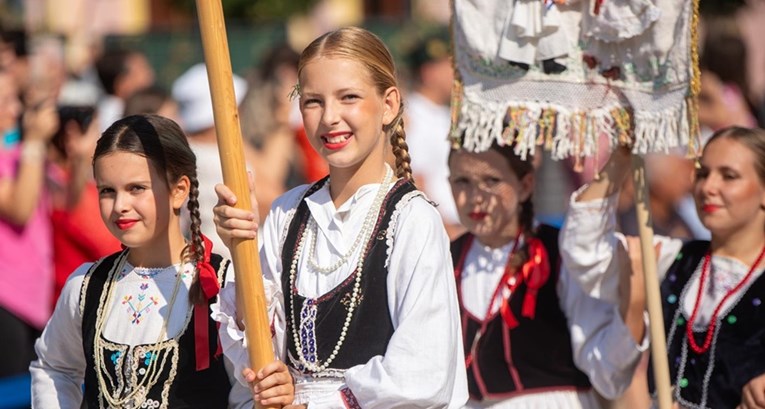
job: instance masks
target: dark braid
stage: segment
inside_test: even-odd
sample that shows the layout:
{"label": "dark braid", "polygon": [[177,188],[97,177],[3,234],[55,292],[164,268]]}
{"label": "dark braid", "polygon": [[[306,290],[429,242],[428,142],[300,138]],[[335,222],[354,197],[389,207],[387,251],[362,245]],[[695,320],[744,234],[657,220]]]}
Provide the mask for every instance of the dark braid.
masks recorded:
{"label": "dark braid", "polygon": [[409,154],[404,125],[403,112],[404,110],[402,101],[401,107],[397,116],[391,123],[386,131],[390,129],[390,142],[395,159],[396,173],[397,177],[406,179],[413,184],[415,183],[411,166],[411,158]]}
{"label": "dark braid", "polygon": [[[198,178],[195,176],[190,178],[190,188],[188,202],[187,206],[190,214],[190,227],[191,245],[192,251],[191,258],[194,264],[203,260],[204,256],[204,250],[201,229],[201,222],[198,197],[199,195],[199,185]],[[189,299],[194,304],[205,304],[207,300],[205,296],[199,280],[199,271],[196,272],[189,290]]]}

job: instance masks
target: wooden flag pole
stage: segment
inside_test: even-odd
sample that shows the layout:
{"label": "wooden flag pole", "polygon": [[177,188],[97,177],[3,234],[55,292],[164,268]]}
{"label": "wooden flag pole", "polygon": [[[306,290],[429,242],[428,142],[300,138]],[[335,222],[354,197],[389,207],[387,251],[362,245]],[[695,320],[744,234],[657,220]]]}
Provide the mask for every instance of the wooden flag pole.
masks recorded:
{"label": "wooden flag pole", "polygon": [[654,234],[648,204],[648,189],[646,179],[644,159],[639,155],[633,154],[633,180],[635,185],[636,199],[636,211],[640,240],[643,271],[645,283],[646,303],[649,316],[649,333],[651,341],[651,355],[658,408],[663,409],[671,409],[672,403],[671,383],[669,372],[666,338],[660,288],[657,273],[656,257],[653,240]]}
{"label": "wooden flag pole", "polygon": [[[221,2],[220,0],[196,0],[200,28],[212,99],[217,139],[223,174],[224,184],[230,188],[237,197],[237,208],[251,210],[252,206],[245,164],[243,144],[236,101],[234,93],[232,71]],[[250,365],[255,372],[274,360],[270,327],[259,258],[257,239],[245,240],[235,240],[232,250],[232,257],[236,274],[238,308],[243,308],[243,315]]]}

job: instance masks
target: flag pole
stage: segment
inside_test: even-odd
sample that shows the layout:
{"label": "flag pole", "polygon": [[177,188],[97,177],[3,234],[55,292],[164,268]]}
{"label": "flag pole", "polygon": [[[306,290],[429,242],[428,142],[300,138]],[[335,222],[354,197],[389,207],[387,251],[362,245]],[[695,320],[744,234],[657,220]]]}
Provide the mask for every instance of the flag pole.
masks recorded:
{"label": "flag pole", "polygon": [[[196,0],[200,29],[212,100],[218,146],[220,155],[224,184],[230,188],[237,197],[237,207],[251,211],[252,207],[245,164],[242,136],[233,85],[233,77],[221,0]],[[236,274],[237,308],[244,311],[242,315],[244,321],[250,366],[255,372],[274,360],[272,341],[259,256],[257,239],[235,239],[232,251],[232,257]]]}

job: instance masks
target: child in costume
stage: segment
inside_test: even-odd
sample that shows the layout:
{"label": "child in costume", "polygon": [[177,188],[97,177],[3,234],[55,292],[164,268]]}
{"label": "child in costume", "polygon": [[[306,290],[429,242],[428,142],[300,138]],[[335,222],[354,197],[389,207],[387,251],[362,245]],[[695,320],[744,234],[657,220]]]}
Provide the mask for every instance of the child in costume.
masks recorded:
{"label": "child in costume", "polygon": [[[200,232],[196,160],[182,131],[173,121],[156,115],[136,115],[119,120],[106,130],[97,143],[93,163],[102,220],[124,247],[122,251],[77,268],[65,285],[52,317],[36,344],[38,359],[31,364],[33,408],[79,408],[83,398],[89,408],[203,408],[252,407],[252,394],[232,381],[231,366],[220,353],[216,324],[210,317],[209,305],[216,298],[220,285],[231,284],[234,277],[228,261],[212,252],[211,243]],[[292,399],[291,380],[283,363],[275,362],[266,367],[269,403],[290,403]],[[187,198],[192,218],[190,242],[186,241],[180,227],[180,210]]]}
{"label": "child in costume", "polygon": [[[640,356],[644,330],[643,305],[638,302],[617,307],[587,296],[559,265],[558,229],[534,222],[532,198],[535,183],[533,162],[522,160],[513,150],[513,146],[494,143],[488,151],[477,153],[462,149],[453,150],[449,158],[450,182],[460,218],[468,232],[454,241],[451,248],[461,309],[463,337],[470,397],[467,408],[524,408],[590,409],[602,408],[595,391],[608,398],[618,397],[629,384]],[[642,288],[632,289],[633,300],[642,296]]]}
{"label": "child in costume", "polygon": [[[764,262],[765,244],[765,130],[733,127],[716,132],[705,145],[695,177],[693,193],[700,219],[711,234],[711,241],[683,241],[657,236],[655,241],[661,244],[658,261],[670,371],[674,398],[681,408],[762,408],[765,394],[765,372],[764,319],[762,301],[765,296]],[[624,247],[624,236],[615,232],[614,213],[619,187],[631,170],[629,150],[622,148],[614,153],[597,179],[573,194],[566,223],[562,231],[562,256],[571,274],[589,294],[611,303],[619,302],[612,289],[622,267],[618,250]]]}
{"label": "child in costume", "polygon": [[[438,212],[413,185],[402,118],[403,107],[391,55],[379,37],[360,28],[345,28],[318,37],[300,55],[298,96],[307,136],[315,150],[329,163],[329,176],[314,184],[297,187],[276,200],[260,231],[262,238],[261,258],[277,353],[287,363],[296,382],[296,407],[321,408],[375,408],[462,407],[467,398],[458,308],[446,234]],[[229,189],[220,184],[217,188],[221,204],[215,208],[217,230],[226,243],[235,238],[254,238],[258,231],[255,213],[231,207],[237,201]],[[221,335],[225,353],[244,366],[248,365],[236,314],[235,289],[226,287],[221,295],[218,319],[224,322]],[[396,161],[396,172],[386,163],[391,147]]]}

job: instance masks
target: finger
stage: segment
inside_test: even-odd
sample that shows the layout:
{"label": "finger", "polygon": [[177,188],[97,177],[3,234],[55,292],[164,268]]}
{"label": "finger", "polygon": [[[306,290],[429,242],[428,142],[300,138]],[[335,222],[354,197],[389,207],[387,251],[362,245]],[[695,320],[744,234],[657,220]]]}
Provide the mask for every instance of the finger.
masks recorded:
{"label": "finger", "polygon": [[263,367],[258,371],[257,376],[258,380],[262,380],[271,375],[277,373],[282,372],[286,372],[287,369],[283,362],[278,360],[274,360]]}
{"label": "finger", "polygon": [[750,390],[754,408],[765,409],[765,389],[763,389],[763,385],[754,384],[748,389]]}
{"label": "finger", "polygon": [[256,392],[265,392],[272,388],[275,388],[281,385],[291,384],[291,380],[289,376],[284,372],[277,372],[267,376],[263,379],[259,380],[255,387]]}
{"label": "finger", "polygon": [[251,383],[256,381],[256,376],[255,372],[251,369],[250,368],[246,368],[242,370],[242,374],[244,378],[247,382]]}
{"label": "finger", "polygon": [[259,401],[264,406],[273,405],[277,404],[282,405],[290,404],[294,398],[294,391],[291,385],[279,385],[281,386],[274,387],[256,395],[255,399]]}
{"label": "finger", "polygon": [[214,216],[218,218],[221,223],[225,222],[229,220],[236,220],[243,221],[254,224],[256,219],[255,215],[252,211],[241,209],[226,205],[221,205],[213,207]]}
{"label": "finger", "polygon": [[232,190],[223,184],[215,184],[215,192],[218,199],[218,205],[226,204],[230,206],[234,206],[237,202],[237,199],[235,195]]}

